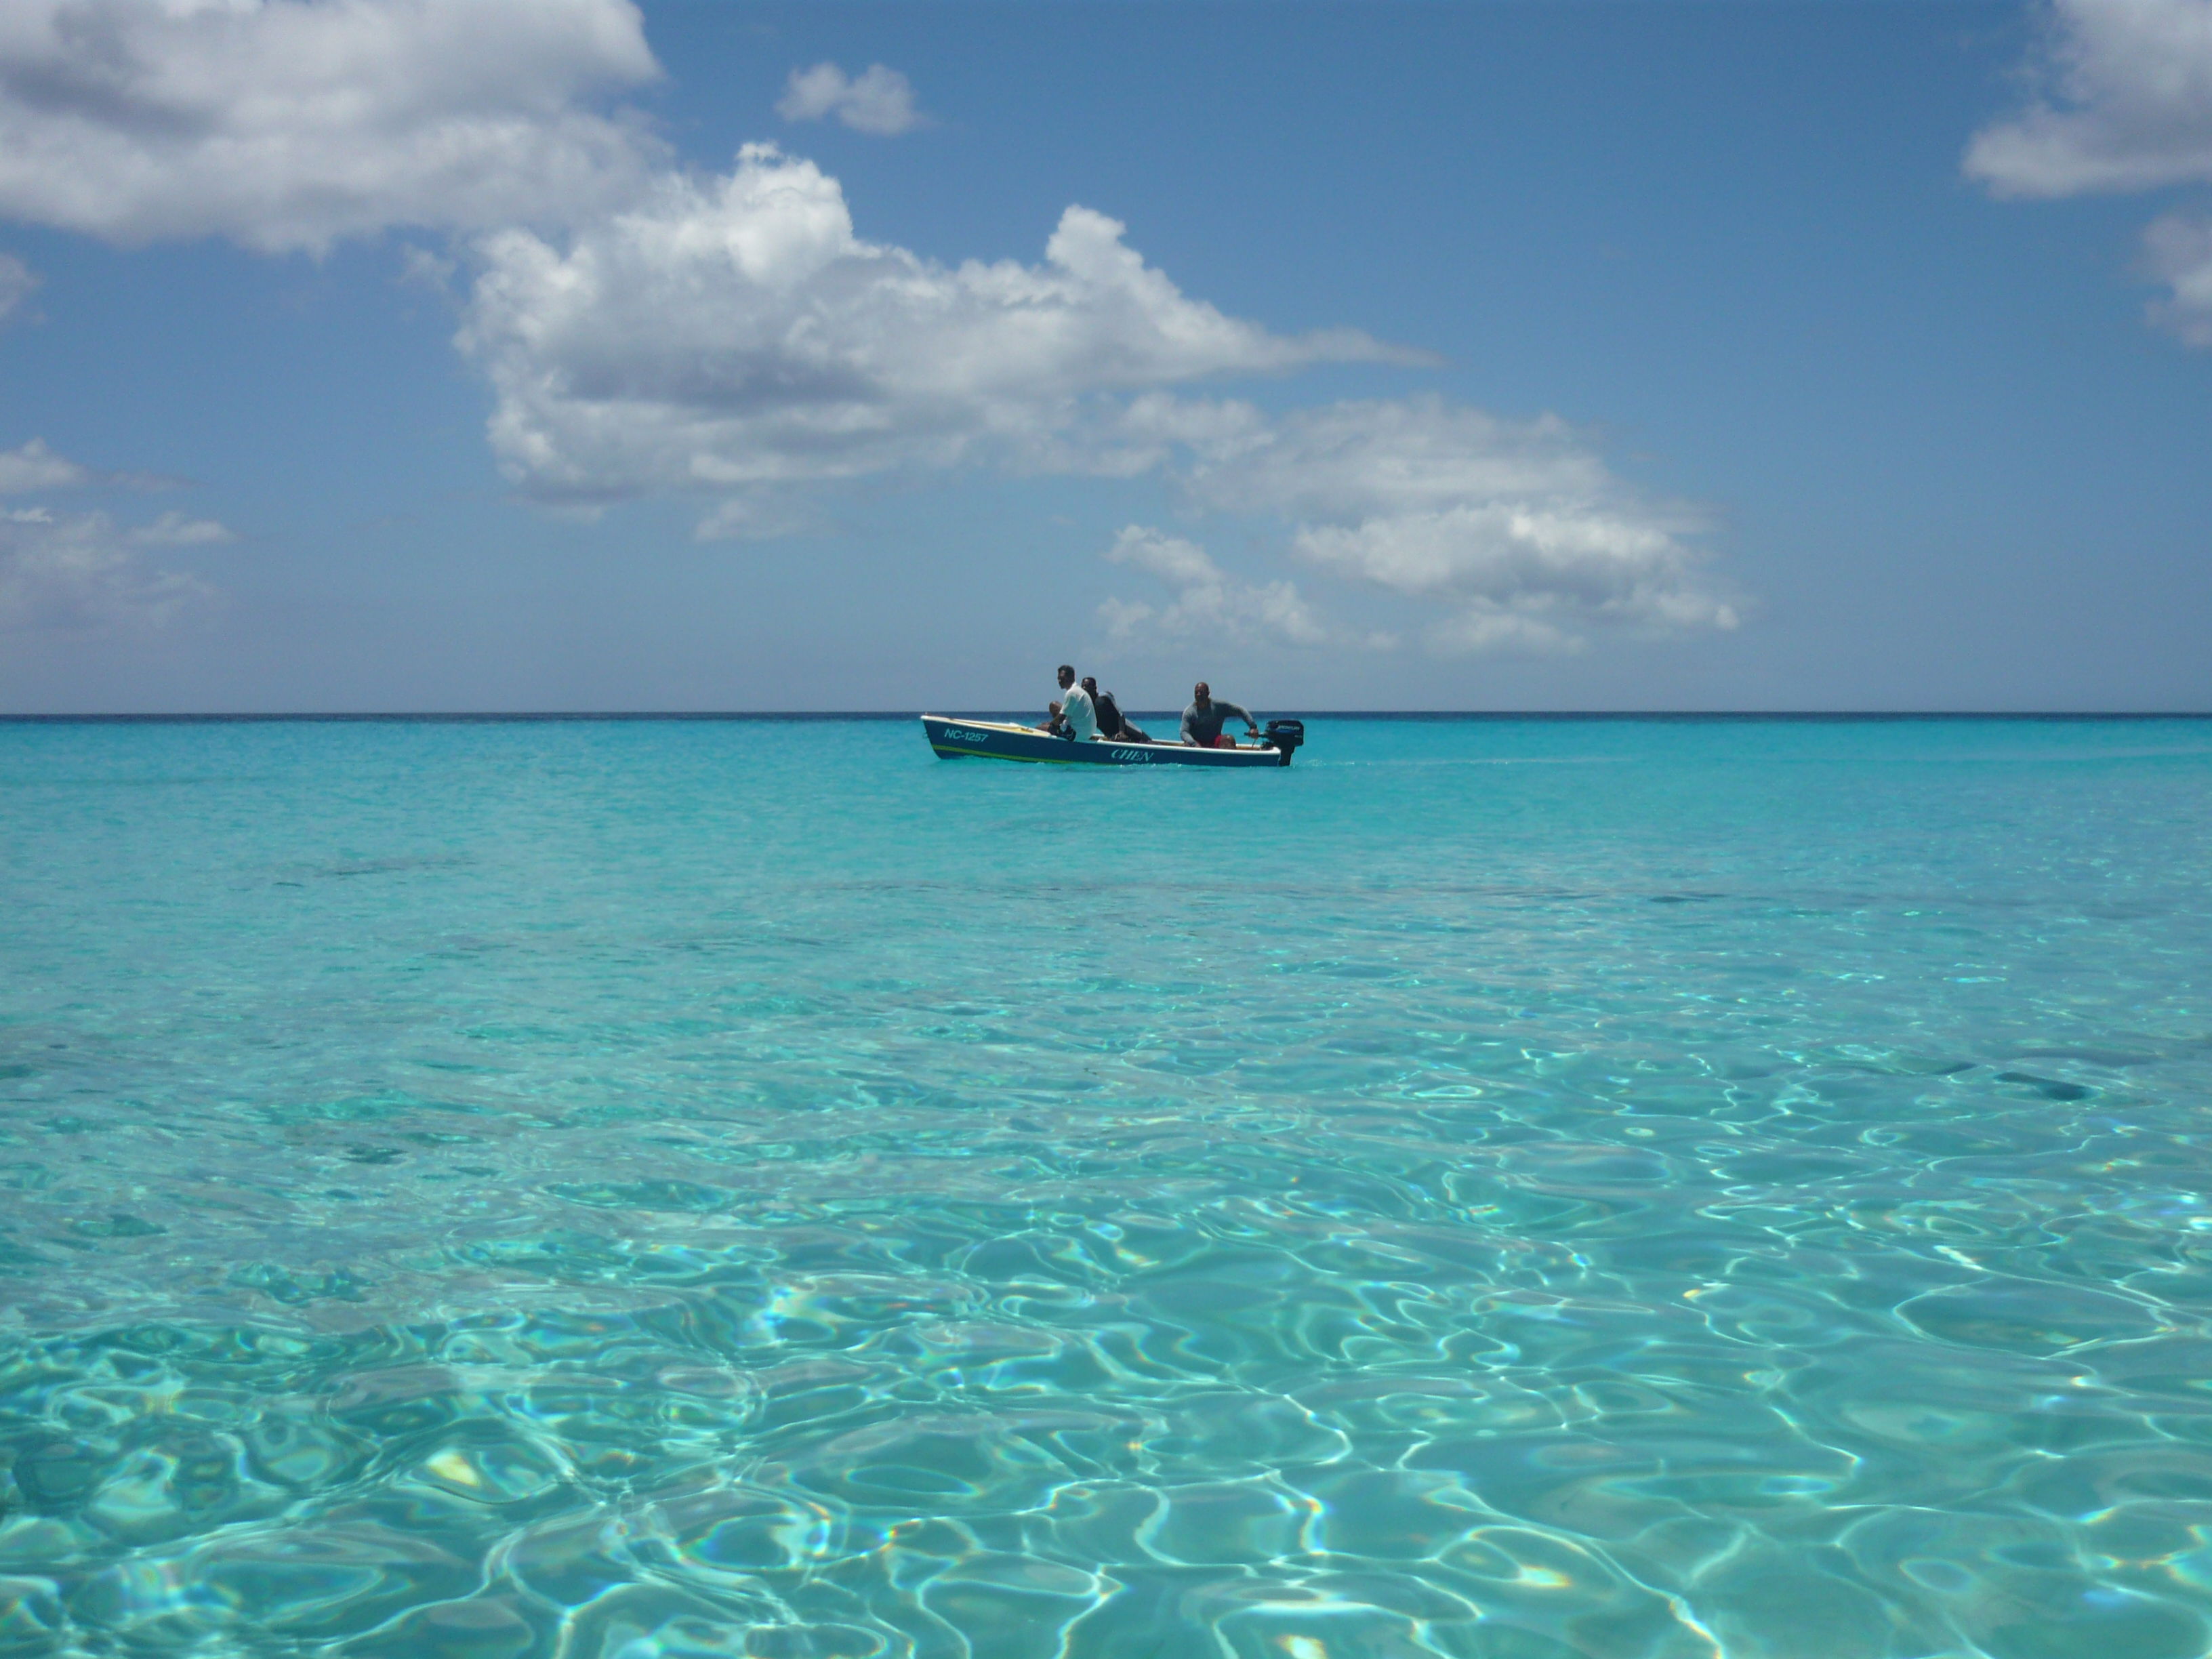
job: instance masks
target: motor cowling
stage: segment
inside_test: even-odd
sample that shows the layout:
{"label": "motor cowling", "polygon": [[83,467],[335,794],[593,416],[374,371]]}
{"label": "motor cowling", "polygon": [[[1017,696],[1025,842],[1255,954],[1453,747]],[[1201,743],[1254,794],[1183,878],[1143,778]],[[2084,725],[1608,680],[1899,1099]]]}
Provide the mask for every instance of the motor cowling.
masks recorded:
{"label": "motor cowling", "polygon": [[1297,720],[1279,719],[1268,720],[1262,737],[1262,744],[1286,752],[1293,751],[1301,747],[1304,739],[1303,721]]}

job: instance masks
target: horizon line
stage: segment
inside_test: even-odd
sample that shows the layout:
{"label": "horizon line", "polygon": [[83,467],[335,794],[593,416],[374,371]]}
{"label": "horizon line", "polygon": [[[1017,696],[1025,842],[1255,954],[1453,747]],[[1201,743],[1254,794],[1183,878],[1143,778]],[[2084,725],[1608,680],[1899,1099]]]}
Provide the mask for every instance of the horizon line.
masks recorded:
{"label": "horizon line", "polygon": [[[1004,707],[933,710],[510,710],[369,711],[0,713],[0,724],[455,723],[649,722],[653,721],[863,722],[915,719],[927,712],[959,719],[995,716],[1020,712]],[[1304,709],[1291,718],[1384,720],[1903,721],[1926,720],[2098,721],[2212,719],[2212,710],[1842,709]],[[1176,718],[1178,709],[1131,708],[1132,716]]]}

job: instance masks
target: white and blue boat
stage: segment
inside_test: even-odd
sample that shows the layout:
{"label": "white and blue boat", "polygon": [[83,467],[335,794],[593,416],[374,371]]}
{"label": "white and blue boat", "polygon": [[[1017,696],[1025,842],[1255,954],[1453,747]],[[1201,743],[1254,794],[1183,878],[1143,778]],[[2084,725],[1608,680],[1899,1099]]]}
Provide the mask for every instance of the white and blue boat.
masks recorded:
{"label": "white and blue boat", "polygon": [[1256,746],[1210,749],[1164,742],[1138,743],[1098,738],[1080,740],[1054,736],[1027,725],[927,714],[920,716],[928,741],[939,758],[987,757],[1036,763],[1131,766],[1173,765],[1223,768],[1280,768],[1289,766],[1304,736],[1301,720],[1272,720]]}

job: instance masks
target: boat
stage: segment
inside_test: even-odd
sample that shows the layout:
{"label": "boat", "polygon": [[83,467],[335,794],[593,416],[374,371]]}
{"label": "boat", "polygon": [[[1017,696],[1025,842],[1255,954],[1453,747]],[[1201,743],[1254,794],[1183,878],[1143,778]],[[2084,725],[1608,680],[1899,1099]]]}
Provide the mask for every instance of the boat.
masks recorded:
{"label": "boat", "polygon": [[1132,766],[1174,765],[1223,768],[1286,768],[1304,739],[1303,722],[1293,720],[1271,720],[1257,745],[1210,749],[1164,742],[1139,743],[1100,738],[1081,740],[1054,736],[1028,725],[925,714],[920,716],[929,744],[939,758],[985,757],[1037,763]]}

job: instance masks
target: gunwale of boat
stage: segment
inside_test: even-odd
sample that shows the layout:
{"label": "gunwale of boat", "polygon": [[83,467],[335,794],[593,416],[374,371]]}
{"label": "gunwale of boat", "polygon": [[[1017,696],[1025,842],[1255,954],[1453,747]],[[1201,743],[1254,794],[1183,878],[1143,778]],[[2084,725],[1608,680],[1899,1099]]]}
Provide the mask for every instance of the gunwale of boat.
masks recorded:
{"label": "gunwale of boat", "polygon": [[[1030,764],[1142,766],[1166,764],[1205,767],[1279,769],[1290,763],[1285,751],[1269,746],[1202,749],[1176,743],[1126,744],[1097,738],[1080,745],[1019,723],[926,714],[920,716],[931,747],[939,758],[1000,759]],[[1002,738],[1020,740],[1023,751],[1012,746],[974,747],[942,742],[933,727],[993,734]]]}

